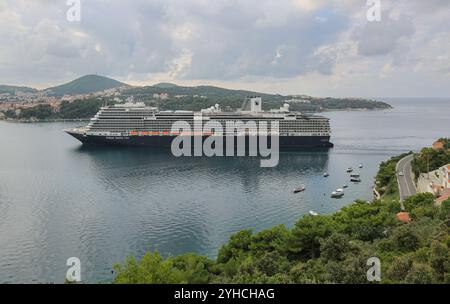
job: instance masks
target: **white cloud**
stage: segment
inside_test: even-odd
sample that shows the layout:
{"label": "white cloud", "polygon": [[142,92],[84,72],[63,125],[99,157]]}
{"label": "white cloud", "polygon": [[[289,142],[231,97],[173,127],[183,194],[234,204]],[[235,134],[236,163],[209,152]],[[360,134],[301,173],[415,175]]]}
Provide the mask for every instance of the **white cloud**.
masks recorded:
{"label": "white cloud", "polygon": [[417,81],[417,87],[429,89],[419,95],[450,95],[450,85],[435,86],[448,82],[450,71],[450,22],[450,1],[446,0],[386,0],[382,2],[383,21],[379,23],[368,23],[365,17],[367,8],[365,0],[216,0],[159,0],[111,1],[95,0],[83,1],[81,23],[68,22],[65,15],[67,8],[65,1],[35,0],[3,0],[0,4],[0,83],[48,85],[59,83],[84,74],[98,73],[135,83],[150,83],[167,80],[188,84],[211,83],[240,87],[256,88],[283,93],[308,93],[318,95],[383,95],[387,92],[392,95],[405,94]]}

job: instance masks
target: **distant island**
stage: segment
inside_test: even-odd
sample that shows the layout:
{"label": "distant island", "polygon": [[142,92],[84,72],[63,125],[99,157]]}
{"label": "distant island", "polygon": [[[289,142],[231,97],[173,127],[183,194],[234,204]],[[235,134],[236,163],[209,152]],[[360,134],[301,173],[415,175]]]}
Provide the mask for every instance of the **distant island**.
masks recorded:
{"label": "distant island", "polygon": [[261,96],[264,101],[264,110],[278,108],[285,103],[289,103],[292,111],[317,112],[337,110],[376,110],[392,108],[388,103],[364,98],[348,98],[314,97],[306,95],[289,95],[271,94],[242,90],[234,90],[211,86],[196,86],[192,87],[180,86],[170,83],[161,83],[150,86],[137,87],[105,77],[97,75],[87,75],[74,80],[68,83],[42,90],[26,87],[0,85],[0,119],[6,119],[24,121],[34,121],[72,119],[87,119],[93,116],[102,105],[110,105],[127,102],[143,102],[150,106],[155,106],[162,110],[192,110],[196,111],[216,104],[233,109],[239,109],[244,99],[249,96]]}

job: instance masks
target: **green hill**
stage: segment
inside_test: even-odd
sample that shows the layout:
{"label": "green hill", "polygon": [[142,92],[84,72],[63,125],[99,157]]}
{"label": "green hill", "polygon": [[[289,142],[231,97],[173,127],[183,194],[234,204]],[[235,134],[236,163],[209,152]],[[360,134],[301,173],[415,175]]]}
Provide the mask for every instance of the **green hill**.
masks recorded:
{"label": "green hill", "polygon": [[33,93],[37,92],[37,90],[33,88],[20,86],[14,86],[4,85],[0,85],[0,94],[9,93],[9,94],[13,94],[17,91],[19,91],[25,93]]}
{"label": "green hill", "polygon": [[87,94],[101,91],[118,87],[127,86],[129,85],[106,77],[95,75],[87,75],[74,80],[68,83],[58,86],[46,89],[46,91],[51,91],[52,94],[58,96],[66,95]]}
{"label": "green hill", "polygon": [[[199,110],[217,103],[224,107],[239,108],[246,97],[251,96],[261,96],[263,100],[263,108],[267,110],[280,107],[287,100],[291,100],[289,103],[293,111],[319,112],[326,110],[357,109],[387,109],[392,107],[388,104],[383,102],[361,98],[322,98],[307,96],[286,96],[278,94],[270,94],[245,90],[236,90],[223,88],[212,86],[192,86],[194,87],[180,86],[169,83],[161,83],[152,86],[138,87],[133,87],[123,92],[124,97],[133,96],[136,101],[141,101],[153,106],[156,106],[163,110]],[[154,99],[153,95],[162,93],[168,93],[168,98],[164,100]],[[308,104],[300,101],[305,99],[308,100]]]}

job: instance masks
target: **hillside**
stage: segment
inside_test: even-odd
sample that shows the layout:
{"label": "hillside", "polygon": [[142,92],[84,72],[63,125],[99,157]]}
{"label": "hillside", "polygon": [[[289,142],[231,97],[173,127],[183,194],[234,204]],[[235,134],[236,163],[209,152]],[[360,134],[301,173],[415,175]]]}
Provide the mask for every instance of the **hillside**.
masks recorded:
{"label": "hillside", "polygon": [[14,86],[4,85],[0,85],[0,94],[8,93],[11,94],[15,94],[16,91],[19,91],[25,93],[33,93],[37,92],[37,90],[33,88],[20,86]]}
{"label": "hillside", "polygon": [[129,86],[126,84],[106,77],[95,75],[87,75],[74,80],[68,83],[58,86],[46,89],[46,91],[51,91],[51,95],[61,96],[66,95],[87,94],[101,91],[118,87]]}
{"label": "hillside", "polygon": [[[213,86],[196,86],[192,87],[178,86],[174,84],[162,83],[153,86],[139,87],[134,87],[129,89],[124,92],[125,97],[129,96],[133,96],[136,101],[143,101],[150,105],[156,106],[163,110],[168,109],[179,110],[183,109],[188,110],[199,110],[217,103],[223,107],[228,106],[232,108],[240,108],[244,99],[249,96],[261,96],[263,100],[263,106],[265,110],[276,108],[283,104],[286,100],[290,100],[291,109],[298,111],[317,112],[329,110],[354,109],[387,109],[392,107],[388,104],[383,102],[361,98],[320,98],[308,96],[295,96],[275,94],[270,94],[252,91],[227,89]],[[154,99],[154,94],[168,93],[168,97],[163,100]],[[305,100],[308,102],[301,102]]]}

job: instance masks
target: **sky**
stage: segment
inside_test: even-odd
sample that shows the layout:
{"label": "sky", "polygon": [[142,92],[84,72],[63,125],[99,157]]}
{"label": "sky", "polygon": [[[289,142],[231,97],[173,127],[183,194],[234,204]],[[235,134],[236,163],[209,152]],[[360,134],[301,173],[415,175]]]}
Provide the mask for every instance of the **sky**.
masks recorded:
{"label": "sky", "polygon": [[[380,21],[367,17],[368,11],[374,12],[376,0],[131,0],[0,0],[0,84],[23,85],[42,88],[63,83],[86,74],[104,75],[134,85],[150,85],[160,82],[170,82],[182,85],[215,85],[223,87],[284,94],[306,94],[315,96],[356,97],[450,97],[450,0],[380,0]],[[70,17],[77,17],[76,1],[80,1],[79,20]]]}

